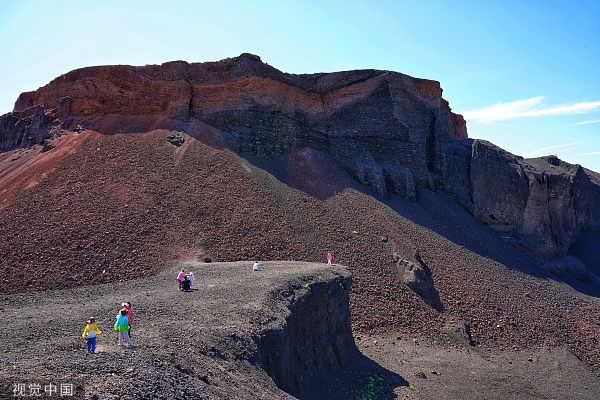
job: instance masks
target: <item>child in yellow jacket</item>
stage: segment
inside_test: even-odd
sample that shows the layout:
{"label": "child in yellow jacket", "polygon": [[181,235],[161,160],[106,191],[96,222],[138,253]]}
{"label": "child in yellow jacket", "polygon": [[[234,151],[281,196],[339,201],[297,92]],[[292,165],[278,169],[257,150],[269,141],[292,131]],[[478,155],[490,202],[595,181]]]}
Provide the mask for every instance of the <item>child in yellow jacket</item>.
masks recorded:
{"label": "child in yellow jacket", "polygon": [[87,322],[87,324],[84,329],[82,336],[86,341],[87,349],[89,353],[95,353],[96,345],[96,335],[103,333],[97,326],[95,322],[95,318],[91,317]]}

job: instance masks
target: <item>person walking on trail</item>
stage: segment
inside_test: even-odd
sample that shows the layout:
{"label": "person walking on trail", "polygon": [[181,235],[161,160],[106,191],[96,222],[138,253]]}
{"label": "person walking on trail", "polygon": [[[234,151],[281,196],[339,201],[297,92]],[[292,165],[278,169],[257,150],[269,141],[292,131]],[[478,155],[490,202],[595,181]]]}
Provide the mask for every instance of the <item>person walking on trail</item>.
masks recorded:
{"label": "person walking on trail", "polygon": [[179,291],[180,290],[182,290],[182,283],[186,275],[186,273],[185,269],[182,269],[178,274],[176,280],[177,278],[178,284]]}
{"label": "person walking on trail", "polygon": [[261,269],[261,267],[258,261],[254,261],[256,262],[253,264],[252,270],[255,271],[260,271]]}
{"label": "person walking on trail", "polygon": [[127,315],[129,327],[128,332],[130,338],[131,340],[131,330],[133,322],[133,316],[134,312],[132,306],[130,302],[124,302],[126,303],[122,303],[122,307],[126,310],[127,310]]}
{"label": "person walking on trail", "polygon": [[95,318],[91,316],[88,320],[86,325],[83,331],[82,337],[86,340],[86,346],[89,353],[95,353],[96,345],[96,336],[103,333],[98,327],[95,322]]}
{"label": "person walking on trail", "polygon": [[326,257],[327,259],[327,263],[328,265],[332,265],[332,262],[334,258],[333,252],[330,250],[328,250],[327,253]]}
{"label": "person walking on trail", "polygon": [[184,279],[181,284],[182,286],[182,290],[185,292],[190,292],[191,290],[191,282],[188,277],[189,276],[184,276]]}
{"label": "person walking on trail", "polygon": [[117,316],[113,329],[118,333],[118,346],[122,345],[124,341],[128,346],[132,346],[132,343],[128,333],[129,325],[127,315],[128,313],[126,309],[122,309]]}

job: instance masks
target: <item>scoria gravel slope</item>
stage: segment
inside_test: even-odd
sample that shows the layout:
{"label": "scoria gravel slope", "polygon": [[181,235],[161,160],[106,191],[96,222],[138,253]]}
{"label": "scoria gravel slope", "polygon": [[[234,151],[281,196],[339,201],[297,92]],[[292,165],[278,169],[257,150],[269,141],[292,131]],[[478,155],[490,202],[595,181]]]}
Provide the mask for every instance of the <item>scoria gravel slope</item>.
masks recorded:
{"label": "scoria gravel slope", "polygon": [[[599,368],[600,305],[597,298],[580,294],[570,287],[541,275],[535,265],[509,245],[501,234],[476,221],[462,206],[439,192],[422,191],[417,203],[394,197],[384,204],[363,188],[351,184],[353,180],[326,157],[297,157],[306,173],[295,176],[305,184],[329,188],[332,193],[323,200],[293,188],[229,150],[216,145],[207,138],[180,134],[185,143],[178,147],[167,141],[175,132],[159,130],[138,134],[103,135],[92,131],[66,133],[54,141],[55,148],[41,153],[41,147],[2,153],[3,204],[0,213],[2,292],[9,293],[87,285],[146,276],[171,266],[176,260],[191,259],[207,254],[217,261],[263,259],[322,261],[327,249],[334,249],[337,262],[349,265],[355,277],[350,299],[354,332],[406,332],[435,337],[454,327],[468,325],[474,344],[484,347],[512,349],[543,345],[565,345],[589,364]],[[431,276],[431,287],[425,292],[405,281],[406,266],[412,263]],[[327,171],[325,183],[317,172]]]}

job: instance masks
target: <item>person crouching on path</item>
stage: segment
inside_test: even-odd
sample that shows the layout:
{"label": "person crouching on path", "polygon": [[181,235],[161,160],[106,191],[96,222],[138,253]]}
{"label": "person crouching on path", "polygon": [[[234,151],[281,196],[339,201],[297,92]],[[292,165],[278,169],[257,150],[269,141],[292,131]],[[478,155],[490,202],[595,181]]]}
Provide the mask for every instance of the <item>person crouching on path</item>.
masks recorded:
{"label": "person crouching on path", "polygon": [[84,329],[82,336],[86,341],[86,346],[89,353],[95,353],[96,345],[96,336],[102,333],[102,332],[98,327],[95,322],[95,317],[90,317]]}
{"label": "person crouching on path", "polygon": [[177,278],[179,290],[182,290],[182,283],[186,275],[185,269],[182,269],[178,274],[176,280]]}
{"label": "person crouching on path", "polygon": [[329,249],[326,256],[327,260],[327,264],[330,265],[331,265],[334,257],[333,252],[330,250]]}
{"label": "person crouching on path", "polygon": [[255,271],[260,271],[261,269],[261,267],[258,261],[254,261],[256,262],[253,264],[252,270]]}
{"label": "person crouching on path", "polygon": [[114,326],[114,330],[118,332],[118,346],[122,345],[124,340],[129,346],[132,346],[132,343],[128,333],[129,325],[127,315],[128,313],[126,309],[122,309],[117,316]]}
{"label": "person crouching on path", "polygon": [[132,336],[131,334],[131,330],[133,322],[133,316],[134,312],[132,306],[130,302],[125,302],[127,303],[122,303],[123,308],[127,311],[127,315],[129,327],[128,332],[130,338],[130,340]]}
{"label": "person crouching on path", "polygon": [[182,289],[184,292],[188,292],[191,291],[191,282],[188,278],[188,276],[185,276],[184,279],[181,284],[182,285]]}

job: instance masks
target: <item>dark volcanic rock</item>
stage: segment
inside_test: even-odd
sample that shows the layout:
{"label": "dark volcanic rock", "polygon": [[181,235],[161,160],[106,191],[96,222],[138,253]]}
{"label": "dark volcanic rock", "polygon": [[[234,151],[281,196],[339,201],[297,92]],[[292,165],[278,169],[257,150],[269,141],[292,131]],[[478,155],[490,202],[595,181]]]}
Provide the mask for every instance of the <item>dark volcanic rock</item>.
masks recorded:
{"label": "dark volcanic rock", "polygon": [[283,326],[262,334],[258,344],[258,354],[254,361],[260,364],[280,388],[300,398],[309,391],[317,380],[324,380],[349,367],[358,359],[359,353],[353,339],[350,324],[350,311],[348,305],[348,293],[350,282],[349,276],[341,276],[331,282],[316,282],[302,290],[302,287],[290,288],[283,292],[287,298],[291,298],[290,313]]}
{"label": "dark volcanic rock", "polygon": [[583,233],[597,232],[600,221],[600,208],[593,206],[600,198],[600,180],[598,175],[579,166],[566,163],[554,157],[527,159],[513,155],[485,141],[475,140],[469,147],[463,143],[451,146],[448,152],[448,166],[444,181],[445,189],[469,209],[476,218],[497,229],[518,234],[525,248],[545,257],[564,256]]}
{"label": "dark volcanic rock", "polygon": [[167,141],[175,146],[179,147],[182,146],[185,141],[184,135],[181,133],[177,132],[172,134],[167,137]]}
{"label": "dark volcanic rock", "polygon": [[431,307],[439,311],[443,311],[443,306],[435,289],[430,270],[424,264],[419,255],[416,251],[409,252],[405,251],[393,251],[393,258],[400,280],[418,295],[420,296],[423,301]]}
{"label": "dark volcanic rock", "polygon": [[17,148],[29,147],[38,144],[43,144],[45,139],[49,139],[52,135],[50,127],[50,123],[54,119],[52,113],[46,113],[42,106],[33,106],[21,112],[8,113],[0,117],[0,152],[8,151]]}

